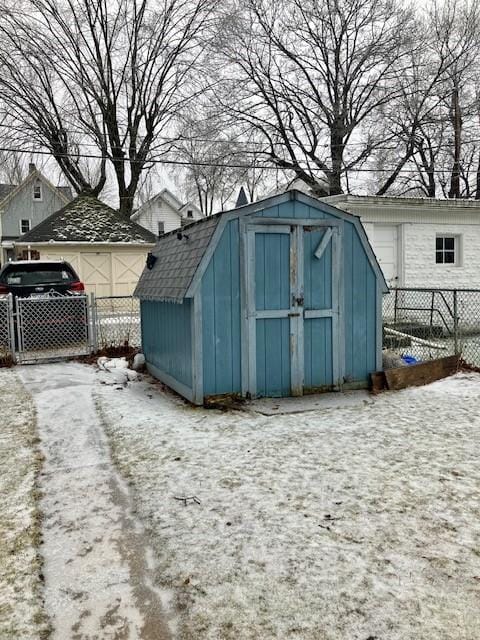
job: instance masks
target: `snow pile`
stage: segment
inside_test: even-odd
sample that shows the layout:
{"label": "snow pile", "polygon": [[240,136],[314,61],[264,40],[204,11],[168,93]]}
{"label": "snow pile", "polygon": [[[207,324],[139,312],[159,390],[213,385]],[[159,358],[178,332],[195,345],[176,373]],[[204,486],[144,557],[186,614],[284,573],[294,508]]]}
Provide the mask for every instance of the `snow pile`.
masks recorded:
{"label": "snow pile", "polygon": [[[157,565],[157,587],[175,589],[179,636],[198,640],[294,638],[300,640],[371,638],[439,640],[476,639],[480,628],[480,515],[478,493],[480,482],[480,375],[460,374],[423,388],[383,394],[370,404],[273,417],[240,413],[222,413],[189,407],[146,380],[118,394],[111,387],[99,386],[97,392],[115,458],[134,491],[138,512],[149,531]],[[174,499],[195,496],[199,501]]]}
{"label": "snow pile", "polygon": [[128,368],[128,363],[125,357],[119,358],[100,357],[97,361],[97,365],[99,370],[99,379],[102,384],[111,385],[121,385],[125,386],[129,382],[138,380],[139,376],[137,371]]}
{"label": "snow pile", "polygon": [[5,640],[25,640],[36,639],[46,632],[48,625],[41,608],[41,597],[40,566],[36,548],[39,542],[39,517],[37,511],[36,474],[41,462],[37,452],[35,414],[31,399],[13,370],[0,369],[0,573],[0,639]]}

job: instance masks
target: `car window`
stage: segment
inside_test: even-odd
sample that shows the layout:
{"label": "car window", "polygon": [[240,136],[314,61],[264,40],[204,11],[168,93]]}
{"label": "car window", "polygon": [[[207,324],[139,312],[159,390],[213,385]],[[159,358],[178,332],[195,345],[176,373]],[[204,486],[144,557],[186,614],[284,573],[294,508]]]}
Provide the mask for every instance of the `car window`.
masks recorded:
{"label": "car window", "polygon": [[65,269],[48,269],[48,268],[36,270],[17,268],[5,274],[5,280],[8,285],[27,286],[32,286],[46,284],[58,284],[71,282],[75,279],[72,273]]}

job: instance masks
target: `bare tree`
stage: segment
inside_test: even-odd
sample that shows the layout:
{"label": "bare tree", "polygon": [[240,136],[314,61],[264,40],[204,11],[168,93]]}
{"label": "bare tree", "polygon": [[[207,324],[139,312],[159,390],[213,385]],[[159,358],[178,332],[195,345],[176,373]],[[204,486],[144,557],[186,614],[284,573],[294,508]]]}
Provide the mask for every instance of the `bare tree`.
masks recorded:
{"label": "bare tree", "polygon": [[208,106],[201,107],[197,104],[196,119],[184,115],[184,120],[175,147],[176,157],[189,165],[180,173],[177,167],[173,171],[188,197],[198,202],[203,215],[211,215],[217,207],[222,210],[237,194],[241,186],[245,187],[250,201],[255,200],[260,192],[267,184],[267,172],[262,163],[257,161],[255,152],[248,151],[256,145],[251,133],[249,137],[241,131],[226,127],[221,116]]}
{"label": "bare tree", "polygon": [[411,47],[411,13],[394,0],[284,0],[274,3],[263,0],[249,0],[247,13],[237,10],[241,18],[224,20],[229,30],[224,51],[235,71],[225,82],[227,88],[224,94],[216,96],[233,117],[249,124],[262,136],[265,144],[265,155],[283,169],[292,170],[318,193],[323,193],[318,176],[327,175],[331,194],[343,192],[343,177],[362,164],[379,143],[375,134],[375,128],[367,125],[373,114],[397,95],[398,87],[395,81],[401,68],[409,64],[408,52]]}
{"label": "bare tree", "polygon": [[[166,0],[160,4],[148,0],[39,0],[26,0],[20,10],[5,10],[0,16],[0,97],[12,122],[21,125],[26,137],[49,150],[76,191],[99,194],[107,178],[107,163],[111,163],[117,184],[121,210],[127,215],[131,213],[141,174],[153,157],[168,150],[170,146],[158,136],[169,131],[177,112],[196,93],[192,69],[202,55],[197,41],[206,26],[211,12],[212,0]],[[93,180],[86,170],[92,161],[96,163]]]}
{"label": "bare tree", "polygon": [[[476,112],[478,101],[473,90],[476,85],[474,75],[479,49],[479,13],[476,5],[454,0],[432,3],[419,19],[418,38],[419,48],[412,57],[408,70],[398,78],[399,96],[382,109],[379,125],[385,129],[384,139],[390,136],[391,144],[374,155],[380,169],[390,166],[390,171],[382,171],[382,179],[377,181],[375,189],[379,196],[389,191],[399,194],[416,193],[435,198],[439,187],[444,197],[462,197],[472,189],[465,189],[466,174],[462,162],[463,156],[469,157],[471,150],[462,134],[467,133],[474,138],[477,125],[473,126],[472,115]],[[469,158],[468,166],[473,167]]]}

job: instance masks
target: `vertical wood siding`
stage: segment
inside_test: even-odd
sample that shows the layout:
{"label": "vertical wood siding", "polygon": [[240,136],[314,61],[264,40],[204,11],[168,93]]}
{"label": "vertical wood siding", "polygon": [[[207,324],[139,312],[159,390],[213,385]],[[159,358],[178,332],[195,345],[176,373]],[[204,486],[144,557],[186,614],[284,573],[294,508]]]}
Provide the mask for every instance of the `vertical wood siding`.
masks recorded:
{"label": "vertical wood siding", "polygon": [[257,396],[282,397],[291,395],[291,376],[290,341],[290,320],[286,318],[277,318],[273,319],[256,320],[257,386]]}
{"label": "vertical wood siding", "polygon": [[202,316],[203,338],[203,375],[204,395],[241,392],[241,348],[240,325],[240,271],[239,226],[238,219],[228,223],[202,279]]}
{"label": "vertical wood siding", "polygon": [[191,318],[192,303],[191,299],[185,299],[183,304],[179,304],[164,302],[142,301],[141,306],[142,330],[142,345],[146,361],[180,382],[191,389],[192,383],[192,351]]}
{"label": "vertical wood siding", "polygon": [[353,225],[346,223],[344,231],[344,255],[345,323],[345,377],[347,382],[351,381],[368,380],[368,374],[376,370],[376,312],[378,302],[376,292],[376,277],[364,251],[359,238]]}
{"label": "vertical wood siding", "polygon": [[304,320],[304,355],[305,377],[305,386],[306,390],[313,390],[331,386],[333,382],[333,369],[332,318],[316,318]]}
{"label": "vertical wood siding", "polygon": [[[378,304],[375,274],[364,251],[354,225],[346,220],[344,227],[343,261],[344,265],[344,311],[343,326],[345,345],[344,377],[346,382],[367,382],[369,374],[376,370],[376,313]],[[322,378],[328,381],[330,374],[328,364],[331,354],[331,322],[327,319],[305,320],[305,387],[321,386]],[[327,289],[330,275],[326,269],[313,261],[304,258],[306,309],[317,303],[327,306],[331,292]],[[317,208],[293,200],[277,206],[267,208],[255,215],[264,217],[325,219],[334,216]],[[311,240],[304,240],[313,244],[321,237],[321,231],[305,235],[311,235]],[[309,252],[305,244],[305,256]]]}
{"label": "vertical wood siding", "polygon": [[[304,321],[304,352],[305,374],[305,389],[314,390],[333,385],[334,381],[333,364],[333,335],[331,318],[313,318]],[[304,301],[306,310],[332,309],[332,240],[328,245],[320,260],[313,255],[327,230],[304,232]]]}
{"label": "vertical wood siding", "polygon": [[326,231],[313,231],[304,233],[304,287],[305,309],[329,309],[332,305],[332,243],[330,242],[320,260],[314,257],[314,253]]}
{"label": "vertical wood siding", "polygon": [[[290,234],[278,233],[255,233],[255,311],[272,310],[288,310],[290,306],[291,291],[290,286]],[[285,318],[256,319],[256,369],[257,395],[275,397],[288,396],[291,392],[290,318]]]}

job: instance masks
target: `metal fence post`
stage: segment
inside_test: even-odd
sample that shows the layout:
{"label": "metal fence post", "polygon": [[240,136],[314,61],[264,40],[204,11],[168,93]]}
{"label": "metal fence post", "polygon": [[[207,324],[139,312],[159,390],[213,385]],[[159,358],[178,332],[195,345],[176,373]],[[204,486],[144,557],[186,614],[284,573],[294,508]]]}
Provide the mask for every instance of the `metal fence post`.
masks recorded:
{"label": "metal fence post", "polygon": [[455,355],[459,355],[458,342],[458,316],[457,295],[457,291],[455,288],[453,291],[453,321],[454,347],[454,351]]}
{"label": "metal fence post", "polygon": [[15,344],[15,331],[14,314],[13,297],[10,292],[7,299],[7,312],[9,332],[10,345],[9,346],[11,353],[13,361],[15,362],[17,361]]}
{"label": "metal fence post", "polygon": [[90,315],[91,337],[90,342],[91,352],[94,353],[98,350],[97,337],[97,312],[95,294],[94,292],[90,292],[90,307],[91,311]]}

